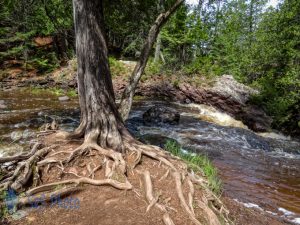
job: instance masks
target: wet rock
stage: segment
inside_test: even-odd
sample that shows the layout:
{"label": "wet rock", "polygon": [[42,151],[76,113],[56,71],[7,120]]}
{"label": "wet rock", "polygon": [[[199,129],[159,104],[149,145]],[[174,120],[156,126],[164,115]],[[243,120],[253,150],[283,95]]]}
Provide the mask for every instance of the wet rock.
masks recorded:
{"label": "wet rock", "polygon": [[40,80],[36,81],[36,84],[43,85],[41,86],[46,85],[48,84],[48,80],[44,79],[46,80],[42,79],[44,80]]}
{"label": "wet rock", "polygon": [[74,80],[69,81],[68,86],[72,88],[76,88],[77,86],[77,80],[76,79],[72,79]]}
{"label": "wet rock", "polygon": [[256,149],[258,149],[266,151],[271,151],[271,149],[269,145],[264,139],[257,137],[254,138],[252,137],[247,136],[246,141],[247,139],[247,141],[251,147],[251,148]]}
{"label": "wet rock", "polygon": [[7,109],[7,106],[3,104],[0,104],[0,109]]}
{"label": "wet rock", "polygon": [[13,141],[17,141],[21,139],[22,139],[23,135],[23,132],[21,131],[16,131],[12,132],[10,136]]}
{"label": "wet rock", "polygon": [[252,105],[250,106],[248,106],[244,107],[242,111],[238,116],[250,129],[256,132],[265,132],[270,130],[272,121],[270,117],[266,115],[266,113],[260,108],[256,106]]}
{"label": "wet rock", "polygon": [[39,127],[46,123],[51,123],[53,119],[47,115],[41,114],[43,113],[38,113],[38,116],[44,116],[40,118],[39,117],[30,119],[31,120],[26,121],[26,122],[30,128],[31,127],[37,128]]}
{"label": "wet rock", "polygon": [[246,140],[246,142],[252,150],[253,149],[257,149],[267,151],[271,151],[270,145],[269,144],[266,140],[266,139],[260,136],[259,136],[252,132],[251,131],[240,128],[226,128],[227,132],[232,134],[232,136],[236,136],[241,137],[241,141],[243,144]]}
{"label": "wet rock", "polygon": [[162,123],[173,124],[177,124],[179,123],[180,115],[176,110],[166,107],[160,106],[154,106],[149,109],[143,114],[143,119],[146,124],[155,124]]}
{"label": "wet rock", "polygon": [[16,144],[0,144],[0,146],[1,152],[0,157],[2,157],[1,153],[2,154],[5,156],[9,155],[10,156],[14,155],[23,151],[24,149],[24,147],[20,145]]}
{"label": "wet rock", "polygon": [[168,141],[177,142],[175,143],[179,144],[176,140],[162,135],[156,134],[145,134],[140,137],[139,140],[146,144],[149,144],[158,146],[162,148],[164,148],[164,146]]}
{"label": "wet rock", "polygon": [[35,133],[32,131],[28,129],[24,130],[24,131],[22,135],[22,138],[25,139],[31,138],[31,137],[35,136]]}
{"label": "wet rock", "polygon": [[40,127],[39,128],[40,131],[43,131],[56,130],[60,127],[59,126],[56,120],[55,119],[50,123],[46,123],[44,124]]}
{"label": "wet rock", "polygon": [[68,124],[77,123],[78,121],[72,118],[62,118],[60,122],[60,123],[64,124]]}
{"label": "wet rock", "polygon": [[63,97],[59,97],[58,100],[61,101],[69,101],[71,99],[67,96],[61,96]]}
{"label": "wet rock", "polygon": [[7,107],[7,105],[5,105],[5,101],[4,100],[0,100],[0,109],[6,109]]}

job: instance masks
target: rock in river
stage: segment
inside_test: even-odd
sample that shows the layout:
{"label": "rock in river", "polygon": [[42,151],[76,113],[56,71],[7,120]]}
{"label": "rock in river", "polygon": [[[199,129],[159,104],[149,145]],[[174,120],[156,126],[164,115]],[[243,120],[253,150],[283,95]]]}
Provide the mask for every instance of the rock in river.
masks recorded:
{"label": "rock in river", "polygon": [[60,102],[61,101],[69,101],[71,99],[67,96],[63,96],[58,98]]}
{"label": "rock in river", "polygon": [[155,124],[162,123],[173,124],[177,124],[179,123],[180,115],[176,110],[166,107],[160,106],[154,106],[149,109],[143,114],[143,119],[146,124]]}
{"label": "rock in river", "polygon": [[0,109],[6,109],[7,107],[7,105],[5,105],[5,101],[4,100],[0,100]]}

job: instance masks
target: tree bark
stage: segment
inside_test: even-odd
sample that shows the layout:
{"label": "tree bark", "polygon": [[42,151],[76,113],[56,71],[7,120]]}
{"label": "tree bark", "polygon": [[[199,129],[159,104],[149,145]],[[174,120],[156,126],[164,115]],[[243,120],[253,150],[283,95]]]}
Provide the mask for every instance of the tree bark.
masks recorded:
{"label": "tree bark", "polygon": [[154,62],[157,63],[159,62],[159,59],[161,51],[161,35],[159,32],[156,43],[155,52]]}
{"label": "tree bark", "polygon": [[105,38],[102,0],[73,0],[74,18],[76,38],[76,50],[78,66],[77,76],[78,84],[79,100],[81,112],[81,121],[80,126],[74,131],[73,137],[85,137],[85,142],[91,142],[99,144],[102,148],[111,148],[118,151],[123,149],[121,133],[124,128],[124,126],[116,106],[108,60],[108,51]]}
{"label": "tree bark", "polygon": [[139,81],[143,73],[147,63],[149,56],[150,52],[162,26],[167,22],[170,17],[176,10],[185,0],[176,0],[172,7],[166,12],[160,14],[157,18],[155,22],[151,27],[147,38],[145,42],[138,62],[130,78],[129,84],[128,84],[123,93],[121,101],[119,107],[119,111],[124,122],[127,119],[131,108],[134,94]]}

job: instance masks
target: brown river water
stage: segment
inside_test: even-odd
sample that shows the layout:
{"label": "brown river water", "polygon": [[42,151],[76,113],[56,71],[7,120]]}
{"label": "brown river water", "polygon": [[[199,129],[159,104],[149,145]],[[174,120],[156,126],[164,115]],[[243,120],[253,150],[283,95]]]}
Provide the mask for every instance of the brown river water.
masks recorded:
{"label": "brown river water", "polygon": [[[208,106],[191,104],[187,105],[152,100],[135,102],[133,109],[126,124],[128,128],[135,136],[149,141],[158,145],[163,145],[167,137],[177,140],[183,146],[183,150],[188,149],[194,153],[205,154],[210,158],[218,169],[223,185],[224,194],[250,208],[255,208],[288,220],[296,224],[300,224],[300,142],[279,134],[272,133],[264,134],[257,134],[250,131],[240,122]],[[34,93],[24,90],[19,90],[12,92],[0,92],[0,100],[4,100],[7,109],[0,109],[0,157],[4,155],[11,155],[27,150],[27,146],[34,141],[36,130],[45,123],[56,119],[60,125],[60,129],[73,130],[79,123],[79,112],[77,99],[72,97],[70,101],[60,102],[57,96],[41,91]],[[141,114],[154,105],[168,106],[179,111],[181,116],[179,125],[144,125]]]}

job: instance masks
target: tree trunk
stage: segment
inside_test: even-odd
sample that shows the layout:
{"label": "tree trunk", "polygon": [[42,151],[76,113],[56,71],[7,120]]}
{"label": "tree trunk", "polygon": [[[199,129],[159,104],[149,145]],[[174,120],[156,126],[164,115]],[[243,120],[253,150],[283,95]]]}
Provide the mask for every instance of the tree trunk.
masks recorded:
{"label": "tree trunk", "polygon": [[85,137],[85,142],[94,142],[105,148],[109,147],[118,151],[122,150],[122,143],[121,132],[124,127],[116,106],[108,60],[108,51],[105,38],[102,0],[73,0],[75,30],[76,36],[76,50],[78,66],[77,76],[78,82],[79,101],[81,112],[81,123],[72,136],[79,137]]}
{"label": "tree trunk", "polygon": [[157,63],[159,62],[159,59],[161,51],[161,35],[159,32],[157,39],[155,50],[155,53],[154,62]]}
{"label": "tree trunk", "polygon": [[144,44],[140,57],[130,78],[129,84],[128,84],[123,93],[121,101],[119,107],[119,111],[124,122],[127,119],[131,108],[134,94],[139,81],[143,73],[147,63],[149,56],[150,52],[162,26],[167,22],[170,17],[176,10],[185,0],[176,0],[172,7],[166,12],[160,14],[157,18],[155,22],[151,27],[147,38]]}

